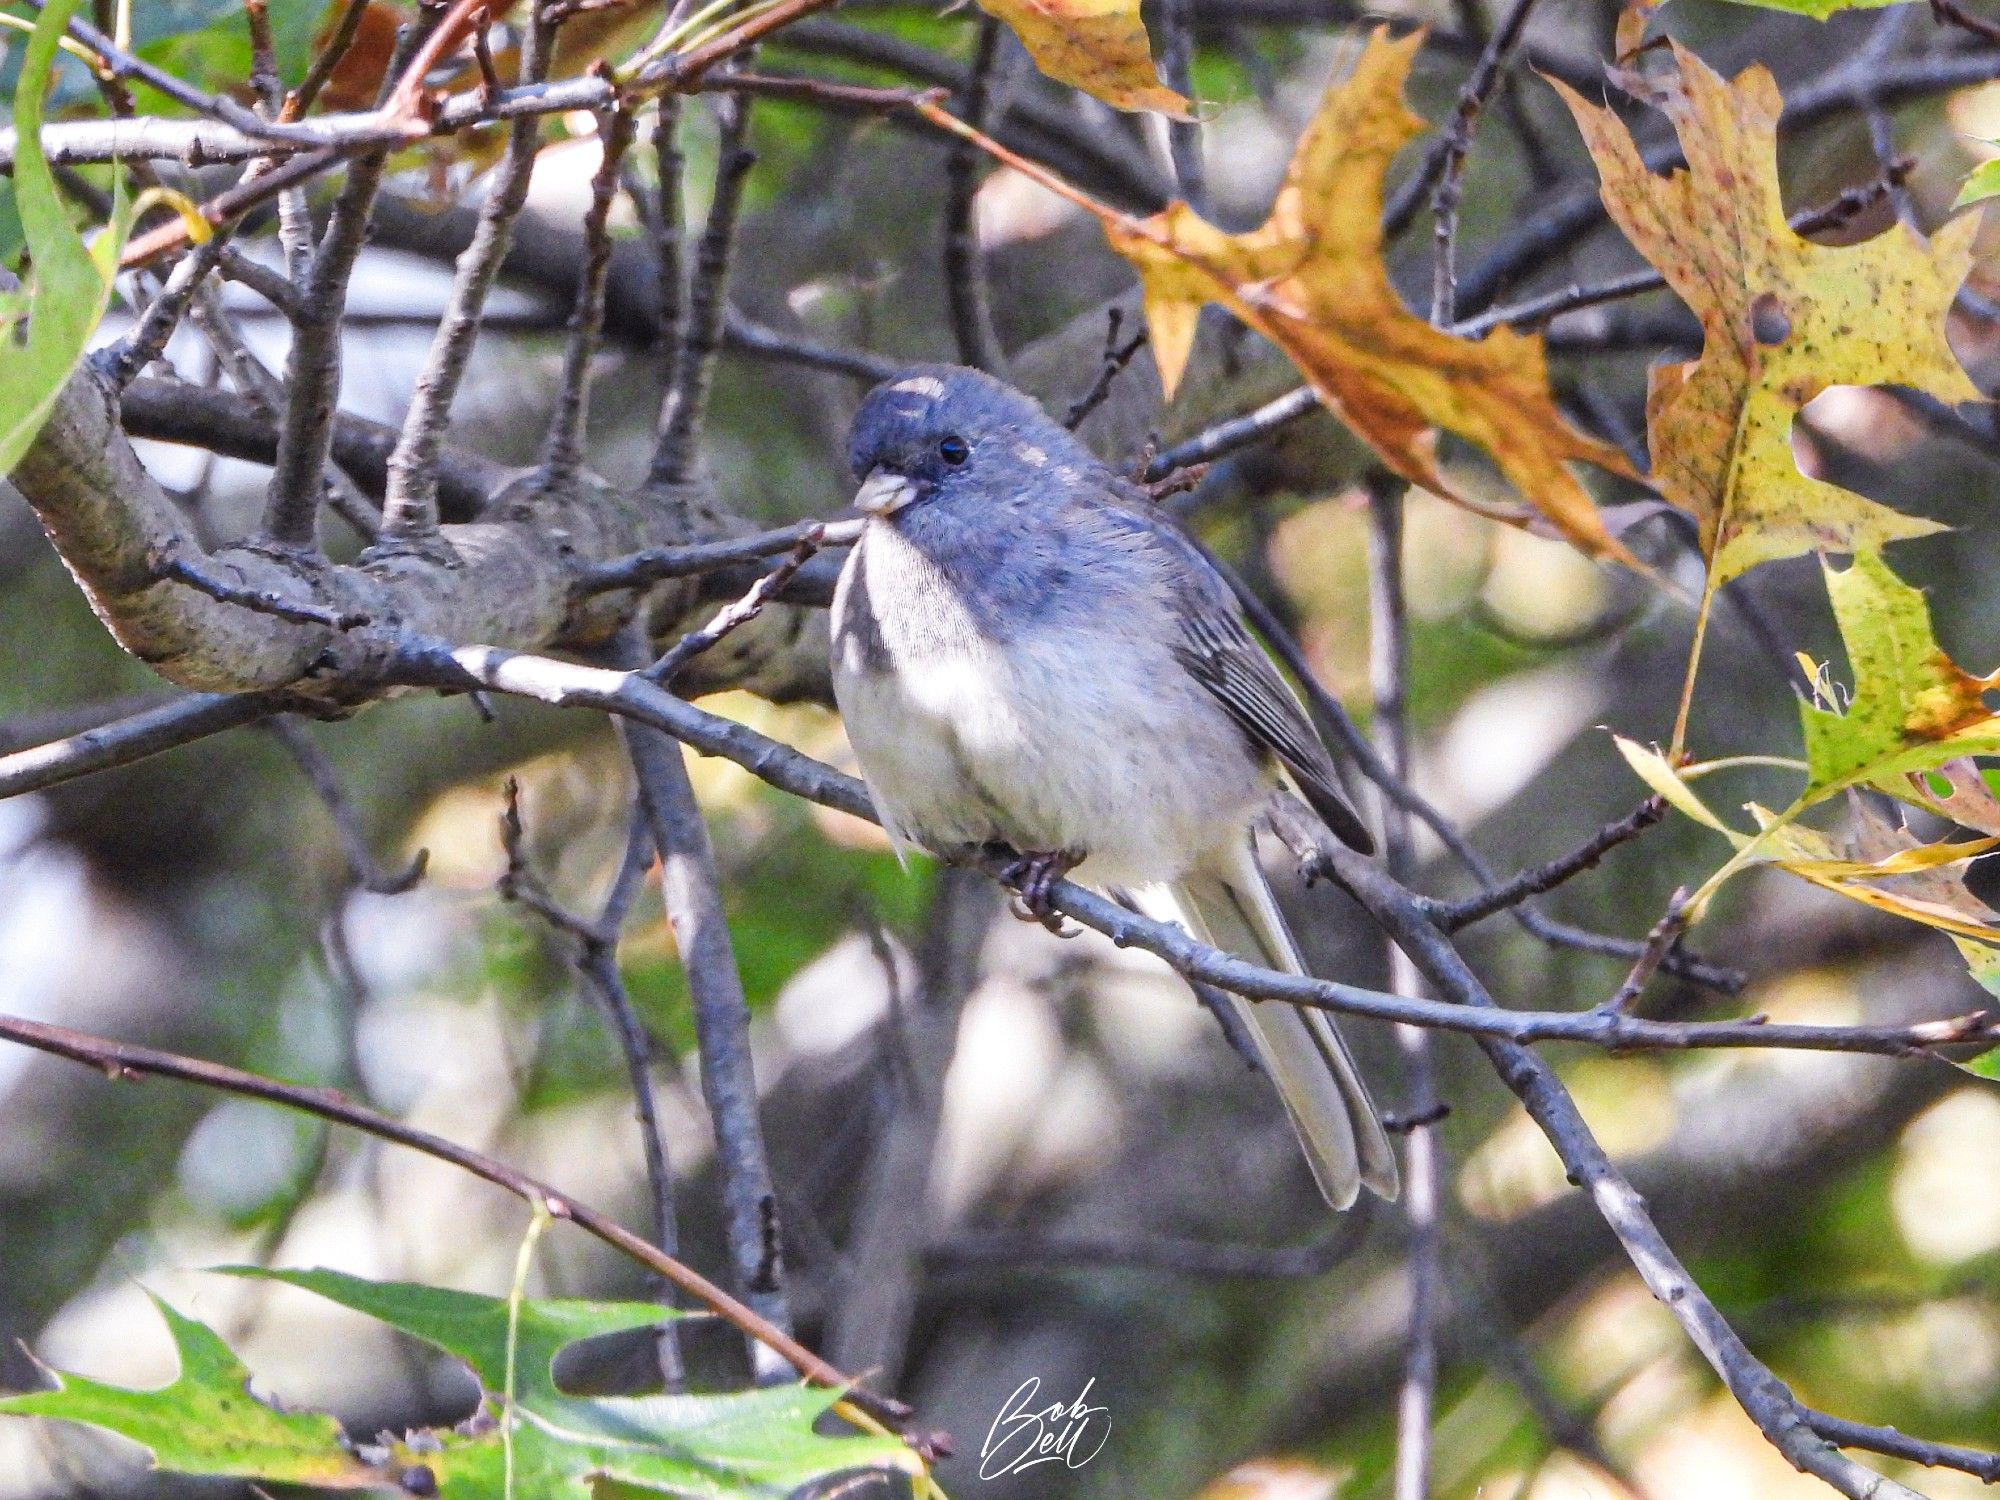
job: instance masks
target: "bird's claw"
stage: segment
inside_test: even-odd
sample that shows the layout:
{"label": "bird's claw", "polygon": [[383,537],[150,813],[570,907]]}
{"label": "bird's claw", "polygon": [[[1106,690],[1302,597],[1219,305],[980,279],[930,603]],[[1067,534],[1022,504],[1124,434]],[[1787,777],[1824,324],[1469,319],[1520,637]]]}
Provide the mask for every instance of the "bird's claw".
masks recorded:
{"label": "bird's claw", "polygon": [[1071,936],[1074,930],[1066,928],[1062,914],[1052,906],[1051,890],[1054,884],[1063,878],[1081,862],[1080,856],[1066,851],[1023,853],[1002,870],[1002,879],[1016,888],[1010,906],[1017,919],[1039,923],[1057,936]]}

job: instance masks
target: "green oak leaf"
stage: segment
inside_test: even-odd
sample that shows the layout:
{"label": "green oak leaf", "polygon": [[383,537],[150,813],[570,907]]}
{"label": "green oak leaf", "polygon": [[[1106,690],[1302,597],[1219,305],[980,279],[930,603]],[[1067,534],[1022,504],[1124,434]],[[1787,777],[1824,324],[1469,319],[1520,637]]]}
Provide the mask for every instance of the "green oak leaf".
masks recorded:
{"label": "green oak leaf", "polygon": [[[42,11],[26,49],[12,106],[17,146],[13,170],[14,200],[32,266],[27,289],[0,292],[0,476],[10,473],[33,441],[103,316],[129,220],[120,177],[111,227],[89,248],[72,224],[39,144],[44,98],[63,31],[82,0],[52,0]],[[19,337],[19,324],[26,318],[26,337]]]}
{"label": "green oak leaf", "polygon": [[1849,10],[1883,8],[1892,4],[1908,3],[1908,0],[1735,0],[1735,3],[1784,12],[1816,20],[1825,20],[1834,15]]}
{"label": "green oak leaf", "polygon": [[155,1391],[134,1391],[73,1375],[54,1374],[56,1389],[0,1398],[0,1414],[46,1417],[104,1427],[148,1448],[157,1468],[193,1475],[272,1480],[348,1489],[377,1487],[382,1477],[346,1450],[339,1424],[328,1414],[281,1411],[257,1399],[249,1390],[249,1372],[214,1331],[153,1297],[173,1336],[181,1369],[174,1383]]}
{"label": "green oak leaf", "polygon": [[1979,165],[1969,174],[1952,206],[1956,209],[2000,195],[2000,157]]}
{"label": "green oak leaf", "polygon": [[557,1385],[552,1365],[560,1349],[579,1340],[653,1325],[677,1314],[656,1304],[522,1299],[514,1333],[513,1420],[505,1423],[510,1309],[507,1299],[403,1283],[376,1283],[335,1272],[227,1268],[229,1273],[279,1281],[351,1308],[463,1360],[480,1382],[483,1402],[476,1417],[456,1431],[395,1445],[387,1469],[396,1473],[416,1464],[428,1469],[443,1500],[482,1500],[504,1493],[511,1464],[513,1494],[524,1497],[587,1496],[600,1479],[640,1490],[707,1500],[777,1500],[807,1482],[840,1472],[887,1469],[918,1473],[918,1460],[907,1446],[890,1436],[821,1436],[813,1426],[839,1399],[839,1393],[799,1384],[724,1394],[593,1397],[568,1394]]}
{"label": "green oak leaf", "polygon": [[1899,798],[1935,808],[1938,800],[1927,792],[1924,774],[1967,756],[2000,753],[2000,723],[1983,701],[1994,680],[1964,673],[1939,646],[1923,594],[1898,578],[1876,552],[1862,551],[1845,571],[1824,566],[1827,588],[1855,681],[1845,708],[1807,703],[1800,709],[1809,779],[1800,803],[1808,806],[1852,786],[1869,785]]}

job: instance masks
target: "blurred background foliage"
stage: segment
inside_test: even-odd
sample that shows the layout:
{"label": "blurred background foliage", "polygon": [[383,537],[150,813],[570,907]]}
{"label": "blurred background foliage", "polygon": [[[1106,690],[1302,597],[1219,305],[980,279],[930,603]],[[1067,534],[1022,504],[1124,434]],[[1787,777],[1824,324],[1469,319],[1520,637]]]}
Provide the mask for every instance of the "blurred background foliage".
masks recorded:
{"label": "blurred background foliage", "polygon": [[[1329,1224],[1275,1105],[1182,987],[1147,959],[1011,922],[988,903],[971,986],[939,1004],[955,1019],[913,1329],[895,1387],[961,1446],[939,1477],[958,1496],[1383,1496],[1407,1290],[1395,1211]],[[601,722],[503,702],[488,723],[463,699],[396,703],[304,731],[335,767],[385,869],[429,850],[427,878],[396,897],[360,891],[327,812],[273,736],[251,729],[0,808],[0,1007],[321,1084],[511,1160],[639,1223],[645,1182],[620,1055],[549,930],[498,894],[503,777],[519,778],[536,871],[575,910],[601,899],[623,847],[626,763]],[[36,1381],[32,1357],[133,1385],[168,1378],[171,1352],[141,1288],[160,1290],[228,1335],[270,1390],[337,1410],[358,1432],[458,1414],[467,1393],[412,1347],[297,1292],[194,1274],[209,1263],[259,1261],[502,1290],[523,1228],[519,1206],[442,1166],[252,1104],[0,1054],[0,1384]],[[1756,1352],[1820,1408],[1941,1438],[2000,1447],[2000,1094],[1942,1064],[1807,1054],[1609,1057],[1554,1050],[1587,1115]],[[1765,1445],[1628,1268],[1535,1131],[1469,1044],[1444,1039],[1450,1310],[1438,1445],[1441,1496],[1733,1500],[1819,1493]],[[1408,561],[1419,782],[1504,870],[1560,854],[1640,797],[1603,731],[1665,737],[1693,622],[1685,603],[1544,542],[1415,496]],[[861,1190],[905,1088],[896,1060],[928,938],[970,895],[920,862],[902,871],[873,828],[784,798],[732,767],[697,763],[752,1009],[797,1314],[809,1334],[842,1337]],[[951,356],[937,254],[944,152],[896,125],[771,101],[756,107],[751,212],[732,288],[740,311],[787,333],[903,359]],[[1194,525],[1289,615],[1324,681],[1366,711],[1366,524],[1354,447],[1320,416],[1220,466],[1186,502]],[[1694,945],[1752,976],[1738,1000],[1660,982],[1648,1013],[1879,1022],[1960,1012],[1977,1001],[1944,940],[1767,873],[1732,886]],[[2000,662],[2000,593],[1991,582],[1995,444],[1928,425],[1883,393],[1835,391],[1810,411],[1800,461],[1955,531],[1897,549],[1959,661]],[[1358,16],[1341,3],[1200,0],[1196,83],[1219,222],[1255,223]],[[553,392],[594,144],[586,120],[552,121],[516,253],[457,415],[456,443],[526,463]],[[983,179],[977,224],[1014,373],[1058,410],[1094,378],[1108,298],[1132,307],[1128,272],[1079,215],[1005,170]],[[344,406],[394,421],[417,372],[492,142],[405,160],[354,289]],[[161,691],[105,634],[14,497],[0,487],[0,745],[29,745]],[[736,355],[724,364],[706,452],[725,502],[762,523],[836,511],[848,494],[839,437],[862,388],[851,378]],[[721,1264],[715,1183],[682,980],[657,904],[639,903],[619,959],[652,1034],[687,1258]],[[1592,174],[1554,95],[1523,70],[1473,150],[1461,241],[1470,257]],[[770,64],[884,84],[963,67],[978,23],[968,13],[858,0],[767,47]],[[1598,429],[1631,438],[1649,361],[1690,352],[1695,328],[1663,293],[1559,325],[1556,380]],[[1795,91],[1844,63],[1883,26],[1925,46],[1931,18],[1914,8],[1813,22],[1690,0],[1666,24],[1726,72],[1761,58]],[[643,470],[658,398],[645,247],[623,228],[589,458],[615,481]],[[1290,383],[1265,352],[1211,328],[1201,377],[1164,413],[1143,355],[1083,431],[1119,458]],[[1564,919],[1634,936],[1724,853],[1709,833],[1672,819],[1548,900]],[[1695,719],[1704,755],[1794,749],[1794,699],[1740,614],[1720,616]],[[1088,1467],[980,1482],[976,1451],[1001,1402],[1029,1375],[1062,1400],[1093,1379],[1110,1440]],[[0,1497],[221,1493],[143,1475],[129,1448],[79,1429],[0,1423]],[[1165,183],[1156,122],[1120,117],[1034,77],[1005,40],[1009,97],[1086,146],[1062,170],[1128,203]],[[1935,224],[2000,113],[2000,84],[1919,97],[1892,116],[1917,217]],[[1622,963],[1544,948],[1502,917],[1466,939],[1502,1000],[1539,1009],[1585,1008],[1616,988]],[[147,54],[209,87],[241,79],[248,47],[235,0],[151,0],[135,8]],[[1792,206],[1822,202],[1877,170],[1867,119],[1852,110],[1787,140],[1783,168]],[[151,444],[147,459],[218,535],[246,529],[263,488],[253,467]],[[1369,14],[1438,26],[1412,87],[1420,113],[1448,111],[1482,7],[1385,1]],[[1746,585],[1789,645],[1839,660],[1814,562],[1765,567]],[[1319,971],[1379,983],[1380,944],[1336,894],[1287,893]],[[548,1239],[539,1291],[642,1295],[632,1268],[560,1231]],[[1530,39],[1587,77],[1609,49],[1614,6],[1544,6]],[[832,712],[729,694],[709,706],[846,764]],[[1631,267],[1631,251],[1602,230],[1568,245],[1529,284],[1554,286]],[[1310,1249],[1242,1276],[1176,1268],[1186,1242]],[[321,18],[312,0],[272,0],[286,67],[296,74]],[[1991,327],[1964,322],[1955,344],[1987,389],[2000,379]],[[1392,1110],[1400,1074],[1384,1036],[1352,1028]],[[740,1350],[696,1336],[698,1378],[740,1379]],[[1697,586],[1690,554],[1655,520],[1633,536]],[[1429,278],[1427,231],[1394,247],[1408,295]],[[698,217],[714,134],[697,106],[689,145]],[[203,347],[183,337],[170,352],[188,379],[214,378]],[[282,331],[244,298],[253,343],[274,356]],[[1426,887],[1462,891],[1463,876],[1427,848]],[[1976,1480],[1928,1471],[1924,1494],[1974,1495]],[[79,74],[57,105],[94,108]],[[1879,231],[1893,202],[1843,233]]]}

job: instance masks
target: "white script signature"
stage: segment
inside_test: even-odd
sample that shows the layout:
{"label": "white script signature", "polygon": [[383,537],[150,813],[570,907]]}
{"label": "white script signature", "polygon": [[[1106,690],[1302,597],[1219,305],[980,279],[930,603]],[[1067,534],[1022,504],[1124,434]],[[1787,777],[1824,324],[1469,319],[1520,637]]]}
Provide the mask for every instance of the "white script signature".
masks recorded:
{"label": "white script signature", "polygon": [[1058,1460],[1071,1469],[1081,1468],[1097,1455],[1109,1437],[1108,1407],[1088,1404],[1087,1398],[1096,1380],[1090,1378],[1072,1401],[1041,1406],[1035,1405],[1041,1383],[1039,1377],[1030,1377],[1015,1390],[1000,1407],[981,1447],[980,1479],[990,1480]]}

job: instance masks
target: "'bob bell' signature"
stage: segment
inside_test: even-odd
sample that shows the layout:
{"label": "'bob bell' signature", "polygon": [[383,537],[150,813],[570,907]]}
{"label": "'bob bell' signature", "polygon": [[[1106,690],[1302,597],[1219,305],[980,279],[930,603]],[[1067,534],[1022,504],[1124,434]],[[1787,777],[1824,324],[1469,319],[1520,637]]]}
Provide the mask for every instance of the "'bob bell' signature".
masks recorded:
{"label": "'bob bell' signature", "polygon": [[1108,1407],[1089,1405],[1086,1399],[1096,1380],[1090,1378],[1072,1401],[1036,1407],[1040,1377],[1030,1377],[1014,1390],[1000,1408],[982,1444],[979,1477],[986,1481],[1059,1460],[1070,1469],[1082,1468],[1102,1449],[1109,1436]]}

